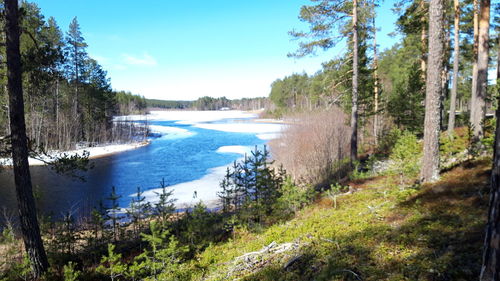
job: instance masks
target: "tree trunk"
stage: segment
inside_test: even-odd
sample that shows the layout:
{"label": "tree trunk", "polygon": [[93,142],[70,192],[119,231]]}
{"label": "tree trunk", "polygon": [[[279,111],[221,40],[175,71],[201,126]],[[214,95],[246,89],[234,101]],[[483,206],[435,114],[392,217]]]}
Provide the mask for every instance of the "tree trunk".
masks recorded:
{"label": "tree trunk", "polygon": [[455,125],[456,100],[457,96],[458,79],[459,59],[459,34],[460,30],[459,27],[460,9],[458,0],[454,0],[454,8],[455,12],[454,17],[454,51],[453,68],[452,91],[451,89],[450,106],[448,124],[448,133],[451,135],[454,129]]}
{"label": "tree trunk", "polygon": [[357,153],[358,145],[357,141],[358,137],[358,81],[358,43],[357,20],[357,0],[353,0],[352,30],[353,54],[353,64],[352,87],[352,98],[351,121],[351,156],[350,158],[352,163],[357,160]]}
{"label": "tree trunk", "polygon": [[373,45],[374,51],[373,63],[374,73],[374,116],[373,133],[375,141],[375,144],[379,143],[378,142],[378,97],[379,92],[378,83],[378,63],[377,44],[376,37],[377,33],[377,29],[375,23],[375,7],[373,7],[374,15],[373,19],[374,35]]}
{"label": "tree trunk", "polygon": [[[441,74],[442,84],[441,90],[442,92],[440,98],[441,98],[440,105],[440,130],[443,131],[445,130],[445,126],[444,122],[446,114],[444,104],[445,97],[448,96],[449,88],[448,90],[449,78],[449,70],[448,63],[450,55],[448,51],[449,50],[451,38],[450,39],[451,27],[446,24],[444,35],[444,44],[443,63],[442,76]],[[445,11],[446,9],[445,5],[444,7]]]}
{"label": "tree trunk", "polygon": [[425,116],[424,131],[424,153],[422,162],[421,177],[424,183],[436,180],[439,175],[439,152],[440,104],[440,96],[442,92],[442,82],[441,75],[443,67],[443,0],[431,0],[429,10],[429,51],[427,63],[426,82]]}
{"label": "tree trunk", "polygon": [[489,42],[490,0],[481,0],[480,5],[480,13],[478,42],[477,65],[477,82],[476,86],[477,88],[476,93],[475,107],[473,119],[474,131],[474,137],[478,139],[482,138],[484,133],[483,130],[483,121],[486,111],[487,84],[488,68]]}
{"label": "tree trunk", "polygon": [[420,0],[419,4],[422,16],[420,20],[422,25],[421,36],[421,46],[422,54],[420,60],[422,76],[422,80],[425,81],[426,74],[427,68],[426,62],[427,58],[426,53],[427,47],[426,41],[427,35],[425,21],[426,23],[426,18],[428,13],[425,10],[425,0]]}
{"label": "tree trunk", "polygon": [[[498,262],[500,259],[500,180],[500,108],[497,108],[496,115],[496,126],[494,150],[493,165],[491,176],[490,199],[489,210],[488,223],[486,228],[486,232],[484,244],[483,261],[480,278],[481,281],[500,280],[500,266]],[[499,46],[497,72],[497,84],[500,80],[500,43]]]}
{"label": "tree trunk", "polygon": [[12,154],[14,175],[22,235],[27,253],[30,260],[34,275],[38,277],[48,269],[48,262],[41,237],[37,217],[28,162],[28,151],[24,113],[24,105],[22,87],[20,47],[19,42],[20,33],[19,28],[18,0],[5,0],[5,16],[7,71],[10,113],[10,121],[12,144]]}
{"label": "tree trunk", "polygon": [[474,34],[473,51],[473,56],[472,79],[471,97],[470,104],[470,112],[469,123],[474,126],[477,123],[475,119],[476,113],[475,114],[476,109],[477,91],[477,80],[478,74],[477,67],[478,45],[479,23],[479,17],[478,0],[473,0],[473,30]]}

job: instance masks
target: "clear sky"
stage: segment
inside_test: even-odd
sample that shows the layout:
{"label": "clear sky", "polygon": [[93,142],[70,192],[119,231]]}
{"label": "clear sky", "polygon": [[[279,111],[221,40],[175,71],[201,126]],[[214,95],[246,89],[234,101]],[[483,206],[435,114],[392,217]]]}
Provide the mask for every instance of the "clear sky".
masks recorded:
{"label": "clear sky", "polygon": [[[128,0],[35,0],[46,17],[53,16],[65,33],[72,18],[77,17],[84,37],[88,45],[88,53],[108,71],[113,90],[125,90],[151,98],[173,100],[192,100],[205,95],[216,97],[224,96],[232,98],[267,96],[270,90],[270,85],[274,80],[296,72],[305,72],[312,74],[321,68],[321,63],[339,54],[339,50],[317,52],[317,56],[298,59],[287,58],[287,53],[294,51],[298,45],[286,33],[294,28],[305,29],[305,25],[298,20],[300,6],[310,3],[306,0],[193,0],[189,1],[159,0],[132,1]],[[394,30],[395,15],[390,11],[393,1],[387,0],[378,10],[377,25],[380,29],[378,40],[381,49],[390,47],[396,40],[386,35]]]}

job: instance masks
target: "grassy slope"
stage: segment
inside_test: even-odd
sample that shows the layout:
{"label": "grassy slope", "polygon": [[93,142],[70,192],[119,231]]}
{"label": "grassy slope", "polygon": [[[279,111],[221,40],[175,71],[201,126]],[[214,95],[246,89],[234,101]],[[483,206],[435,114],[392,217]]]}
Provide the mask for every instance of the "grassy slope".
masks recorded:
{"label": "grassy slope", "polygon": [[391,178],[380,177],[352,183],[359,191],[338,199],[337,209],[333,209],[331,199],[324,198],[299,213],[293,220],[273,226],[258,234],[241,232],[235,240],[209,247],[191,265],[198,275],[196,279],[213,280],[224,280],[229,268],[234,265],[233,259],[248,252],[256,251],[274,241],[279,243],[300,242],[300,258],[285,271],[282,264],[297,254],[285,255],[263,263],[259,270],[250,272],[241,271],[230,280],[240,276],[244,280],[452,280],[477,280],[481,261],[482,242],[488,202],[487,186],[490,161],[484,160],[456,168],[444,174],[439,182],[418,188],[401,188]]}

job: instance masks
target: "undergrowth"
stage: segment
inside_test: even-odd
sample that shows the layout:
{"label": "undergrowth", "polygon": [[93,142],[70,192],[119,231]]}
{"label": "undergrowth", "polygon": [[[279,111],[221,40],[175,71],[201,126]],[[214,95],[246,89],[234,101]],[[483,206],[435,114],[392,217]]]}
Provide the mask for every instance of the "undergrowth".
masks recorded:
{"label": "undergrowth", "polygon": [[224,280],[235,258],[249,252],[256,251],[271,243],[297,242],[302,246],[299,254],[292,257],[297,259],[293,266],[284,269],[283,260],[277,260],[246,276],[237,276],[246,280],[430,280],[474,280],[479,274],[484,225],[486,221],[487,199],[487,184],[489,160],[467,163],[444,174],[439,182],[429,185],[401,188],[397,178],[383,177],[368,180],[356,186],[358,192],[337,199],[337,209],[333,205],[332,199],[327,197],[321,198],[313,205],[302,210],[293,220],[272,226],[260,234],[245,232],[239,233],[236,239],[217,245],[211,245],[190,264],[195,273],[190,277],[195,280]]}

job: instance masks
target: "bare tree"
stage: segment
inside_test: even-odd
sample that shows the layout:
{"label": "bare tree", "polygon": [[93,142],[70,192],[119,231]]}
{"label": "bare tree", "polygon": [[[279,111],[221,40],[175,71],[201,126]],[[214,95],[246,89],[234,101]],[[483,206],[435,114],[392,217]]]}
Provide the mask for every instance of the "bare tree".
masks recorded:
{"label": "bare tree", "polygon": [[25,246],[35,277],[39,277],[44,272],[48,269],[48,262],[41,237],[36,213],[35,202],[32,191],[32,186],[28,160],[28,147],[25,123],[21,65],[20,46],[19,12],[17,0],[5,0],[5,21],[7,69],[7,84],[9,96],[9,106],[12,154],[15,184],[20,220],[22,234]]}
{"label": "bare tree", "polygon": [[448,132],[450,135],[453,131],[455,126],[455,118],[456,104],[458,81],[459,57],[459,36],[460,30],[459,26],[460,12],[459,0],[454,0],[454,8],[455,12],[454,17],[454,43],[453,76],[452,87],[450,101],[450,106],[448,124]]}
{"label": "bare tree", "polygon": [[444,38],[443,33],[443,0],[431,0],[429,10],[429,42],[428,47],[429,51],[427,64],[426,83],[425,115],[424,128],[424,153],[421,171],[421,177],[424,182],[432,181],[437,179],[439,175],[439,141],[440,119],[440,97],[442,90],[442,84],[441,75],[443,68],[443,53],[444,55],[443,42]]}

